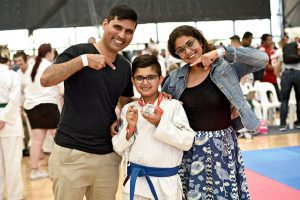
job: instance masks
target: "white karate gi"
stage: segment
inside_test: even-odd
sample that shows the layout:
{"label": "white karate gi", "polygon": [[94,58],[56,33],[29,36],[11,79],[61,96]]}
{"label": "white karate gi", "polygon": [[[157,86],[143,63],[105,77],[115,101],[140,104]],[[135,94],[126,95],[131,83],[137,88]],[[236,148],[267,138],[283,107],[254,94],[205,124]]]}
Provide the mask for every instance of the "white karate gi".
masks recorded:
{"label": "white karate gi", "polygon": [[[137,102],[133,102],[126,105],[122,110],[121,116],[123,123],[122,127],[118,135],[114,136],[112,140],[115,151],[120,155],[124,155],[125,151],[129,149],[129,156],[128,160],[133,163],[149,167],[172,168],[180,165],[182,160],[183,152],[189,150],[193,143],[195,133],[190,127],[186,114],[180,102],[176,100],[171,100],[163,99],[159,107],[164,111],[159,124],[157,127],[148,122],[141,114],[141,107]],[[182,184],[178,174],[170,177],[150,177],[151,180],[155,188],[157,195],[160,200],[182,200]],[[126,140],[126,126],[127,128],[126,114],[128,107],[133,104],[138,108],[138,112],[137,134],[131,137],[129,141]],[[136,183],[135,194],[147,198],[153,198],[149,187],[145,177],[138,177]],[[124,196],[123,199],[129,199],[130,185],[130,178],[126,184],[123,191]]]}

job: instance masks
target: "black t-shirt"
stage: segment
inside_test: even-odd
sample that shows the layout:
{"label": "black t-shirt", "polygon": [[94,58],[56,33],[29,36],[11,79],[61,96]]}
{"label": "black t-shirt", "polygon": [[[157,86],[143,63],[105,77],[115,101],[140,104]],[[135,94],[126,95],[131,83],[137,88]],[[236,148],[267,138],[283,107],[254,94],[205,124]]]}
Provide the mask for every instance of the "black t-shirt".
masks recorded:
{"label": "black t-shirt", "polygon": [[230,113],[230,103],[226,97],[215,84],[211,79],[209,75],[204,81],[195,87],[187,88],[184,90],[180,98],[183,103],[183,106],[186,112],[191,128],[196,131],[208,131],[219,130],[224,129],[230,126],[231,122]]}
{"label": "black t-shirt", "polygon": [[[115,109],[120,96],[133,97],[133,86],[131,82],[131,65],[124,57],[118,54],[113,64],[116,66],[116,71],[107,66],[99,71],[89,67],[85,67],[74,74],[64,81],[65,92],[64,95],[64,104],[59,125],[55,138],[55,142],[61,146],[95,154],[105,154],[113,151],[110,132],[110,125],[116,120]],[[55,64],[62,63],[70,60],[83,54],[100,54],[93,44],[78,44],[67,49],[56,59]]]}

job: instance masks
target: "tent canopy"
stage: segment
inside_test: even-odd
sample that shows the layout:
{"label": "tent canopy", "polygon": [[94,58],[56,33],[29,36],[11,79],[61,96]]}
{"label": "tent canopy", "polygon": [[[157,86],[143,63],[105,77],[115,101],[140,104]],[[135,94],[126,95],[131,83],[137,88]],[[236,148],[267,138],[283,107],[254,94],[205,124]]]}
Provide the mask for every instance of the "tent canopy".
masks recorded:
{"label": "tent canopy", "polygon": [[86,26],[90,26],[99,25],[105,17],[112,6],[116,4],[125,4],[130,6],[136,10],[138,14],[138,23],[178,22],[191,21],[231,20],[258,19],[263,19],[270,18],[270,0],[179,0],[92,0],[25,0],[2,0],[0,11],[1,15],[0,22],[0,30],[27,29],[31,32],[36,29],[41,28],[75,27]]}

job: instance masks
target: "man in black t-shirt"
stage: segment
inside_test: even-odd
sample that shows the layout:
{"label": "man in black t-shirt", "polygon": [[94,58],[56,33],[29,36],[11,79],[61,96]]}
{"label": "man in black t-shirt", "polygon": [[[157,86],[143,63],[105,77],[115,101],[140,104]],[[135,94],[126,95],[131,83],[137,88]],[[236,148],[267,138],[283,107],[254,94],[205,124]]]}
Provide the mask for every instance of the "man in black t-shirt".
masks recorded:
{"label": "man in black t-shirt", "polygon": [[98,199],[113,200],[117,191],[119,174],[119,165],[121,161],[121,157],[114,152],[111,141],[110,126],[116,119],[115,108],[119,100],[124,103],[128,102],[133,95],[133,87],[131,81],[131,69],[130,64],[125,58],[117,53],[128,46],[132,39],[137,23],[137,15],[135,11],[129,7],[124,5],[117,5],[111,9],[107,18],[102,22],[103,36],[99,42],[92,44],[81,44],[72,46],[59,55],[54,64],[46,69],[41,78],[41,84],[44,86],[52,86],[64,81],[65,91],[63,108],[60,121],[55,138],[55,145],[49,160],[49,174],[53,181],[53,190],[55,199],[71,200],[82,199],[85,195],[87,199]]}

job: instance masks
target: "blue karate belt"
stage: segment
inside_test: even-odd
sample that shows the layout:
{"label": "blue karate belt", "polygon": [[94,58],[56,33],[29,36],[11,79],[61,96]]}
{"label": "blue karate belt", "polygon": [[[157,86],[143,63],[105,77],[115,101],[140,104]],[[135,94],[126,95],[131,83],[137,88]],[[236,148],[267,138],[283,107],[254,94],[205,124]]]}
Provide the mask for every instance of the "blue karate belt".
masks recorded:
{"label": "blue karate belt", "polygon": [[150,189],[153,196],[155,200],[158,200],[158,198],[153,184],[149,177],[149,176],[158,177],[168,177],[173,176],[177,174],[179,169],[179,166],[171,168],[164,168],[148,167],[140,165],[133,163],[130,162],[128,167],[127,165],[127,181],[130,176],[130,200],[133,200],[134,198],[135,187],[136,183],[137,177],[143,177],[145,176]]}

